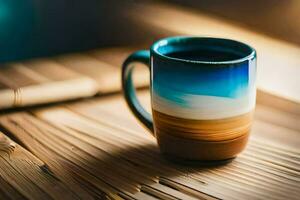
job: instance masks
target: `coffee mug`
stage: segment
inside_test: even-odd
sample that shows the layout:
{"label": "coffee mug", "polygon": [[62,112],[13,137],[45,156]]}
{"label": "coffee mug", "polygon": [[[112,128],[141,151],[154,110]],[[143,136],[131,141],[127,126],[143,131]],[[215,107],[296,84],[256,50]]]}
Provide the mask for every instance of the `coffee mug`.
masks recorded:
{"label": "coffee mug", "polygon": [[[162,153],[175,159],[210,161],[215,160],[223,160],[233,158],[245,148],[248,138],[251,126],[253,112],[255,107],[256,91],[255,81],[256,77],[256,52],[252,47],[240,42],[227,39],[204,37],[170,37],[155,42],[150,49],[138,51],[130,55],[123,64],[122,71],[122,87],[125,98],[129,107],[138,120],[143,123],[156,138]],[[150,85],[152,112],[152,116],[143,109],[136,96],[132,80],[132,72],[135,61],[149,66],[151,78]]]}

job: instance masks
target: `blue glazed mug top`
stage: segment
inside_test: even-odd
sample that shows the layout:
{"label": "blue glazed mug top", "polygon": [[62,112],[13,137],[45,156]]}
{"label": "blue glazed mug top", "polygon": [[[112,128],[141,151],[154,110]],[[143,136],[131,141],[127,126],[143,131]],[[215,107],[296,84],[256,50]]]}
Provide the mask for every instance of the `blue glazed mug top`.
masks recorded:
{"label": "blue glazed mug top", "polygon": [[151,49],[151,66],[152,78],[151,82],[152,102],[153,109],[172,116],[193,119],[220,119],[240,115],[253,109],[255,102],[255,75],[256,71],[255,64],[255,51],[247,45],[233,40],[212,38],[182,37],[174,37],[161,40],[155,43]]}
{"label": "blue glazed mug top", "polygon": [[[197,160],[218,160],[231,158],[237,155],[245,147],[250,130],[256,95],[255,81],[256,77],[256,53],[253,48],[243,43],[228,39],[204,37],[171,37],[157,41],[151,46],[150,51],[146,50],[137,51],[128,57],[123,64],[122,73],[122,84],[124,96],[132,112],[150,131],[157,139],[162,152],[178,158]],[[152,115],[146,112],[140,104],[136,97],[131,76],[133,68],[132,62],[141,62],[149,67],[151,76],[150,84],[152,108]]]}

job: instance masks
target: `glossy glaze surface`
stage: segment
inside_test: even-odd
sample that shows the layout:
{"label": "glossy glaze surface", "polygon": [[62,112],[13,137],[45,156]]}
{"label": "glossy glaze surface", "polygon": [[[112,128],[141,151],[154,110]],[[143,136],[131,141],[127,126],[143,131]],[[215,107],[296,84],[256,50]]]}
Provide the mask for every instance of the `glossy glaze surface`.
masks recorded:
{"label": "glossy glaze surface", "polygon": [[[216,40],[212,38],[206,38],[202,45],[201,40],[197,43],[192,41],[183,43],[188,46],[181,46],[176,43],[173,45],[169,43],[161,44],[152,55],[151,59],[152,73],[152,101],[153,109],[159,112],[176,117],[187,119],[210,120],[238,116],[252,111],[255,105],[255,85],[256,61],[254,56],[244,59],[251,52],[244,47],[236,47],[239,43],[229,40]],[[159,53],[167,57],[157,56],[155,53]]]}
{"label": "glossy glaze surface", "polygon": [[[126,101],[133,113],[157,139],[161,150],[165,154],[173,158],[192,160],[222,160],[234,157],[244,149],[250,132],[253,111],[255,106],[256,90],[255,86],[256,68],[256,51],[248,45],[235,41],[226,39],[198,37],[172,37],[160,40],[153,44],[150,51],[144,50],[138,51],[130,55],[123,64],[122,73],[122,85]],[[141,62],[149,66],[151,75],[151,90],[152,116],[144,109],[137,99],[131,78],[134,62]]]}
{"label": "glossy glaze surface", "polygon": [[256,61],[255,52],[246,45],[231,40],[227,40],[211,38],[197,38],[181,39],[176,38],[164,41],[163,40],[153,45],[151,55],[151,70],[152,74],[151,79],[152,111],[155,133],[162,152],[167,155],[174,158],[193,160],[219,160],[228,159],[234,157],[243,150],[247,142],[250,131],[256,95],[255,83],[256,71]]}

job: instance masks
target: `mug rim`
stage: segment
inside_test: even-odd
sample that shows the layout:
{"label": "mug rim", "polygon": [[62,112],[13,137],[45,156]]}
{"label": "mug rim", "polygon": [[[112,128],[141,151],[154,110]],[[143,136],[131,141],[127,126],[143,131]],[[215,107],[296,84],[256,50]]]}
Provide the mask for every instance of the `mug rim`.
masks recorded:
{"label": "mug rim", "polygon": [[[179,62],[189,63],[200,64],[210,64],[214,65],[235,64],[242,63],[242,62],[256,58],[256,50],[249,45],[239,41],[225,38],[210,37],[188,36],[172,36],[174,37],[169,37],[161,39],[153,43],[150,49],[151,53],[153,53],[158,56],[162,58]],[[250,54],[249,52],[246,56],[241,56],[241,58],[229,60],[221,61],[211,61],[199,60],[187,59],[179,58],[168,56],[159,51],[160,47],[172,44],[180,43],[185,42],[191,41],[189,40],[202,40],[207,41],[211,40],[212,41],[219,41],[230,44],[234,44],[239,45],[239,47],[245,48],[249,50]]]}

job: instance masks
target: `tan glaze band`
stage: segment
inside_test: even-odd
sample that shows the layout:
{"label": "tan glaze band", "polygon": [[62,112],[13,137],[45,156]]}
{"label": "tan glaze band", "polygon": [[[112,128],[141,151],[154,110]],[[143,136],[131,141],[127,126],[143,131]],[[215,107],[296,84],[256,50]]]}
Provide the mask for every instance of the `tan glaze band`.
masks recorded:
{"label": "tan glaze band", "polygon": [[154,120],[155,128],[156,132],[158,132],[162,134],[166,134],[182,138],[206,141],[222,141],[229,140],[240,137],[246,134],[250,131],[251,124],[253,112],[252,111],[245,114],[233,117],[223,119],[211,120],[193,120],[175,117],[168,115],[164,114],[153,109],[152,111]]}
{"label": "tan glaze band", "polygon": [[170,158],[177,160],[194,160],[209,161],[224,160],[233,158],[243,150],[247,144],[249,133],[247,133],[240,137],[230,140],[216,142],[212,142],[196,140],[187,139],[173,136],[168,134],[165,134],[157,130],[156,134],[158,142],[161,152]]}

